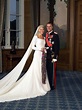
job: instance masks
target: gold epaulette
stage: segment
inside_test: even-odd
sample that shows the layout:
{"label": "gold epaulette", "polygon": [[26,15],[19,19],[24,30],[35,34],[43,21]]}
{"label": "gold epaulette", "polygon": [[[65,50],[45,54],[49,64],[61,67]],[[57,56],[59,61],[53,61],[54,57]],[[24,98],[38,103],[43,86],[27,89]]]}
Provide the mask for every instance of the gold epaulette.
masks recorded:
{"label": "gold epaulette", "polygon": [[53,33],[57,34],[59,33],[55,32]]}

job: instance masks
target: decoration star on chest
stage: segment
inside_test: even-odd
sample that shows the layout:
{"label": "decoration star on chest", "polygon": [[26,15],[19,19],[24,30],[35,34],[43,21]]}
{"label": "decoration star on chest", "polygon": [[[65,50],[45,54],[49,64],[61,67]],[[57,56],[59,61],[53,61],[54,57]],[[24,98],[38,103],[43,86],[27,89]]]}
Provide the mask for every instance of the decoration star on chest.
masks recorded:
{"label": "decoration star on chest", "polygon": [[53,38],[53,35],[49,35],[48,38],[51,39]]}
{"label": "decoration star on chest", "polygon": [[50,38],[48,39],[51,44],[54,44],[54,41]]}

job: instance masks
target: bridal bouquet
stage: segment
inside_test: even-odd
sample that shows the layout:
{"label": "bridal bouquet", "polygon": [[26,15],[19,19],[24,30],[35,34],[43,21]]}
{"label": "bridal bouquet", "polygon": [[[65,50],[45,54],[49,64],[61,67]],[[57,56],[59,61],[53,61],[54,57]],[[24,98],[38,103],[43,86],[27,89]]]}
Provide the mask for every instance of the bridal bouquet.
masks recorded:
{"label": "bridal bouquet", "polygon": [[46,58],[47,54],[45,49],[42,53],[42,83],[45,84],[46,82],[46,72],[47,74],[46,65]]}

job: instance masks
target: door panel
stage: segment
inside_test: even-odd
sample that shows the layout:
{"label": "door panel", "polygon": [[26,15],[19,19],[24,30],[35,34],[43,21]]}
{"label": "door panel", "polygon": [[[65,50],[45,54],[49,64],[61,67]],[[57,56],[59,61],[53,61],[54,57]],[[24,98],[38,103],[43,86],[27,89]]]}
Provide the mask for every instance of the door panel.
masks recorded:
{"label": "door panel", "polygon": [[74,30],[76,31],[75,34],[76,32],[75,37],[76,35],[75,44],[75,55],[76,53],[75,60],[75,64],[74,62],[75,66],[75,70],[80,71],[82,71],[82,1],[80,0],[76,2],[77,6],[76,7],[76,16],[75,25],[76,29]]}

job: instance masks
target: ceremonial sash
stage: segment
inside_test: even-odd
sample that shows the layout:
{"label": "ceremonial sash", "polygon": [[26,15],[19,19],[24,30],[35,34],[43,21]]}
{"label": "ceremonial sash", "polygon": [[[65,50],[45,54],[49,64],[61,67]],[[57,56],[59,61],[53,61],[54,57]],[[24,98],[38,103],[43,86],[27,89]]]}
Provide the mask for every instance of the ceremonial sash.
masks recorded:
{"label": "ceremonial sash", "polygon": [[49,34],[47,32],[46,34],[46,42],[49,47],[52,47],[52,45],[48,39]]}

